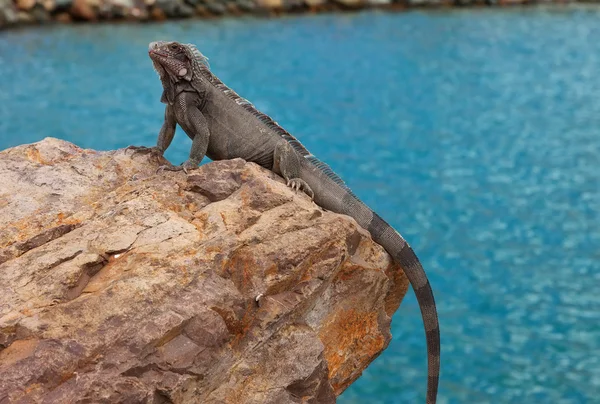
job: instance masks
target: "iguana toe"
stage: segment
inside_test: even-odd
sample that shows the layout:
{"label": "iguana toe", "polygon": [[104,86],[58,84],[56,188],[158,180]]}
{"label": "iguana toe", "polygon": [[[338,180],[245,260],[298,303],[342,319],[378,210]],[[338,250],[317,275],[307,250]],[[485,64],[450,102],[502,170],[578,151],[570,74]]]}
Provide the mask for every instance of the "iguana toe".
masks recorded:
{"label": "iguana toe", "polygon": [[182,164],[178,166],[161,165],[156,171],[157,175],[160,171],[166,170],[164,171],[172,171],[176,172],[179,171],[183,171],[187,174],[189,174],[189,171],[193,170],[198,168],[198,163],[192,160],[188,160]]}
{"label": "iguana toe", "polygon": [[159,166],[155,173],[157,174],[162,171],[173,171],[175,172],[183,170],[183,168],[184,167],[180,166],[163,165]]}
{"label": "iguana toe", "polygon": [[198,169],[199,162],[192,160],[188,159],[188,160],[184,162],[181,166],[184,171],[187,175],[188,173],[188,171],[196,169]]}

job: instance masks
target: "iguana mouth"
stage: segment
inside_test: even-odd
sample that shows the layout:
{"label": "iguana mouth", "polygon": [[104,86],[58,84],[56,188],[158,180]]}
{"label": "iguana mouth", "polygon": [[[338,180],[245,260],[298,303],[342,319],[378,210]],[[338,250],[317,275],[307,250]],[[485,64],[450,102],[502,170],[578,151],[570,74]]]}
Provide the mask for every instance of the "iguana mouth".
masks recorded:
{"label": "iguana mouth", "polygon": [[165,54],[158,51],[154,49],[151,49],[148,51],[149,55],[154,55],[163,57],[167,57],[169,56]]}

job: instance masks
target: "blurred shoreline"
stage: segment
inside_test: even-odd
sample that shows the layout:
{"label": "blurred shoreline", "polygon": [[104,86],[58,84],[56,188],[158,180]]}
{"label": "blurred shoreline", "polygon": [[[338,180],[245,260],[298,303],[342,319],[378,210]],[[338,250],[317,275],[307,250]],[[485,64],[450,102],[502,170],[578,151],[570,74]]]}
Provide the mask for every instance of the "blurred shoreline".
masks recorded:
{"label": "blurred shoreline", "polygon": [[344,12],[368,9],[377,9],[398,11],[416,9],[470,8],[503,7],[519,7],[550,4],[562,5],[575,4],[600,4],[600,0],[575,1],[553,0],[540,1],[530,0],[344,0],[0,0],[0,31],[16,27],[56,24],[81,23],[96,23],[106,21],[145,22],[197,18],[217,18],[223,16],[244,16],[273,17],[292,14],[310,14],[326,12]]}

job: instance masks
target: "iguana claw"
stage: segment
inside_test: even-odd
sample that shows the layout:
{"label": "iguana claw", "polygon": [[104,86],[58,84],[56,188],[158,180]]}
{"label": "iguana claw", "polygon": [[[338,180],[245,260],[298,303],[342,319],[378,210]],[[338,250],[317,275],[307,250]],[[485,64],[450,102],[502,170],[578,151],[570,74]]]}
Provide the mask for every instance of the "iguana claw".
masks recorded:
{"label": "iguana claw", "polygon": [[187,174],[189,174],[189,171],[198,168],[198,162],[188,160],[182,164],[178,166],[171,166],[163,165],[158,168],[156,172],[157,174],[161,171],[163,170],[170,171],[183,171]]}
{"label": "iguana claw", "polygon": [[133,154],[138,153],[145,153],[158,154],[162,157],[163,153],[158,147],[135,146],[131,145],[127,147],[126,147],[124,151],[125,155],[129,150],[133,150]]}
{"label": "iguana claw", "polygon": [[311,201],[314,201],[314,193],[308,184],[303,180],[299,178],[295,178],[291,179],[288,179],[286,185],[291,188],[296,192],[300,190],[304,191],[311,199]]}
{"label": "iguana claw", "polygon": [[174,172],[181,171],[183,170],[187,175],[187,170],[180,165],[181,166],[173,166],[165,165],[160,165],[156,171],[156,175],[157,174],[162,171],[172,171]]}

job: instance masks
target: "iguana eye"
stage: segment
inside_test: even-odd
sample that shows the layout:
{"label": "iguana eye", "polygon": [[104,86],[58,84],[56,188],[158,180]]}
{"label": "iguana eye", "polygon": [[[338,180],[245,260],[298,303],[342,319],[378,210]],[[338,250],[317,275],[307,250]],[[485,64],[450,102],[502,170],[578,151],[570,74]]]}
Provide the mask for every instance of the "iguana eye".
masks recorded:
{"label": "iguana eye", "polygon": [[179,49],[179,48],[177,44],[172,44],[169,46],[171,50],[175,50],[174,51]]}

